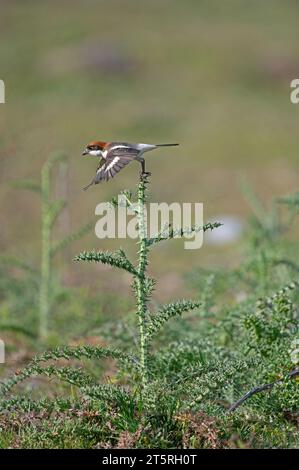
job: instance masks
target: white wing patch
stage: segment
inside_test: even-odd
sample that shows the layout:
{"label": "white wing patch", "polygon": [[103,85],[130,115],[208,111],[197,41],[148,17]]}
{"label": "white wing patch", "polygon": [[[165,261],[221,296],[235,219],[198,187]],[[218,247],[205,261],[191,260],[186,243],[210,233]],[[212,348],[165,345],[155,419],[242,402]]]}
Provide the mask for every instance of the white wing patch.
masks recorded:
{"label": "white wing patch", "polygon": [[102,159],[97,169],[95,178],[91,182],[89,185],[84,188],[85,190],[93,184],[97,184],[103,181],[107,181],[115,176],[122,168],[137,158],[140,151],[122,144],[117,144],[112,148],[102,151]]}
{"label": "white wing patch", "polygon": [[116,156],[111,162],[112,163],[108,163],[110,164],[106,167],[105,172],[108,172],[120,159],[121,158]]}
{"label": "white wing patch", "polygon": [[116,149],[120,149],[124,148],[126,149],[130,149],[131,147],[130,145],[120,144],[116,144],[112,146],[109,149],[109,151],[115,151]]}

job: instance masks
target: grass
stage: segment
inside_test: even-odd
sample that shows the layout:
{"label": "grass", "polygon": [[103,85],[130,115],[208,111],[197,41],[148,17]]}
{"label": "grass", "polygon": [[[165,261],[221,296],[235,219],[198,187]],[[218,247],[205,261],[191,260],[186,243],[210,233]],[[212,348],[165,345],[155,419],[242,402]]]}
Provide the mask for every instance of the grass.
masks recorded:
{"label": "grass", "polygon": [[[3,381],[1,388],[1,409],[2,447],[47,448],[105,448],[109,447],[126,448],[275,448],[298,447],[298,358],[296,352],[298,340],[298,260],[289,257],[290,240],[287,235],[298,212],[298,195],[279,198],[276,208],[285,207],[285,211],[267,213],[258,199],[247,189],[247,194],[258,216],[253,217],[247,236],[246,254],[239,267],[230,271],[213,270],[190,274],[190,281],[199,293],[194,301],[183,300],[160,306],[154,314],[149,307],[155,282],[146,274],[149,250],[161,241],[160,235],[149,240],[139,231],[139,262],[135,268],[122,249],[117,253],[101,252],[83,252],[76,257],[78,261],[101,262],[133,274],[136,301],[135,314],[129,313],[111,330],[103,324],[99,330],[101,336],[106,335],[107,345],[92,344],[60,346],[37,355],[23,368]],[[145,201],[145,182],[142,178],[138,188],[138,200],[142,208]],[[137,215],[141,228],[143,223],[143,212],[138,205]],[[51,378],[51,387],[44,381]],[[7,411],[13,419],[7,420]]]}

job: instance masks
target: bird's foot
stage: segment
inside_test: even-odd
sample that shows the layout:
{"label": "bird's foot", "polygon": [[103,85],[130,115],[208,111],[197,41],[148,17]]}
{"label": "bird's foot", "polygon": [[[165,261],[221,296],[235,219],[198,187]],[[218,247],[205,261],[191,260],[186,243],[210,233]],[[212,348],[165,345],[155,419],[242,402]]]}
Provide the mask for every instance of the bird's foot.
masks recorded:
{"label": "bird's foot", "polygon": [[151,177],[151,172],[149,172],[141,171],[140,174],[141,179],[146,180],[150,175]]}

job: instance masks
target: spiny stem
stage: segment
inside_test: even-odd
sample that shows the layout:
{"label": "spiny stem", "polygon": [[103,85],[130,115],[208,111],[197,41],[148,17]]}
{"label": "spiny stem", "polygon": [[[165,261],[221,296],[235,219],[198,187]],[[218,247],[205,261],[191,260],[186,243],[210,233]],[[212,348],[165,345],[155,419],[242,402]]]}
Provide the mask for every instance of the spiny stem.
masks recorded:
{"label": "spiny stem", "polygon": [[138,212],[137,216],[138,220],[139,236],[139,253],[138,276],[136,277],[137,291],[137,302],[139,323],[140,339],[140,363],[142,387],[145,388],[148,382],[147,365],[147,349],[146,326],[147,300],[146,283],[145,277],[148,261],[148,253],[149,249],[147,244],[145,211],[146,195],[145,195],[147,179],[141,174],[138,190]]}
{"label": "spiny stem", "polygon": [[51,239],[52,229],[56,219],[65,205],[65,200],[59,200],[51,202],[50,192],[51,174],[51,170],[54,164],[60,161],[64,161],[66,156],[62,153],[58,152],[51,155],[42,167],[41,178],[42,217],[42,236],[41,259],[41,272],[39,306],[39,337],[43,340],[48,336],[48,320],[50,308],[50,288],[51,266],[51,258],[52,254]]}
{"label": "spiny stem", "polygon": [[39,333],[40,339],[45,339],[47,335],[48,331],[49,298],[50,267],[51,231],[51,227],[49,213],[50,182],[49,166],[47,163],[43,166],[41,186],[42,190],[42,242],[41,265],[41,275],[40,298],[40,312]]}

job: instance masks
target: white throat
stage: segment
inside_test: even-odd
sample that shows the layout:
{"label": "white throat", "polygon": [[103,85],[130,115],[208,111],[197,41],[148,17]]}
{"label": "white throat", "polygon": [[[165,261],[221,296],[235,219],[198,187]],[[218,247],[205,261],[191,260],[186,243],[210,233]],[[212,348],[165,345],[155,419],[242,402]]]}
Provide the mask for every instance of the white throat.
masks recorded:
{"label": "white throat", "polygon": [[103,156],[103,152],[100,150],[90,150],[89,153],[89,155],[98,157],[102,157]]}

